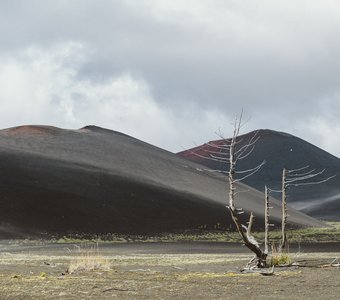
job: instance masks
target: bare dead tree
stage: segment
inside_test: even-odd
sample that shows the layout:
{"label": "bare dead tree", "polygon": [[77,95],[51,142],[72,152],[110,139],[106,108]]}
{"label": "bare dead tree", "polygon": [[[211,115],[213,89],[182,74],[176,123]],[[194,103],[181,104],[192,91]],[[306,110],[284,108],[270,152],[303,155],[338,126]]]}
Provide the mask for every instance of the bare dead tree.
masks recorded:
{"label": "bare dead tree", "polygon": [[305,166],[303,167],[289,170],[284,168],[282,174],[282,191],[281,189],[282,195],[282,236],[280,246],[281,251],[285,249],[287,245],[287,239],[286,228],[288,216],[287,199],[287,189],[290,187],[294,187],[320,184],[326,182],[331,179],[337,175],[330,176],[324,179],[317,181],[309,181],[312,179],[323,174],[325,169],[318,172],[314,169],[309,170],[309,166]]}
{"label": "bare dead tree", "polygon": [[226,206],[230,212],[233,221],[242,239],[245,246],[253,252],[255,256],[248,264],[248,268],[259,267],[266,267],[267,252],[261,250],[259,244],[251,234],[251,230],[254,218],[252,211],[247,226],[241,223],[239,216],[244,213],[243,209],[236,207],[235,200],[235,196],[242,191],[236,191],[236,183],[240,182],[258,172],[265,163],[264,161],[253,168],[245,170],[237,170],[237,163],[241,160],[251,155],[259,138],[257,131],[246,143],[238,137],[241,129],[244,124],[242,122],[242,112],[239,117],[235,118],[233,125],[233,134],[231,138],[227,139],[223,136],[223,133],[219,132],[216,134],[222,139],[217,143],[208,143],[209,149],[203,149],[206,155],[203,155],[193,152],[192,153],[197,156],[226,164],[230,168],[226,171],[216,170],[208,170],[210,171],[223,173],[227,175],[229,188],[228,203]]}

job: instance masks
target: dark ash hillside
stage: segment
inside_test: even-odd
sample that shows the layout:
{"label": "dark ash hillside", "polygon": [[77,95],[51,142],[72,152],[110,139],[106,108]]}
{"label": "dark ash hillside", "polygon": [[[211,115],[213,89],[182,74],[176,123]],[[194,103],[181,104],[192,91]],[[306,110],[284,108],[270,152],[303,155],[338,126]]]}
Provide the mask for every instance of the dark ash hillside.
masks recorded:
{"label": "dark ash hillside", "polygon": [[[315,217],[331,220],[340,220],[340,159],[313,145],[299,138],[289,134],[270,130],[259,130],[260,139],[257,143],[252,155],[239,162],[238,166],[240,170],[252,168],[265,159],[266,164],[259,172],[248,178],[243,182],[263,192],[265,184],[274,189],[281,189],[281,178],[283,168],[294,169],[309,165],[311,169],[321,170],[326,169],[325,173],[316,180],[320,180],[332,175],[336,175],[336,177],[323,184],[289,188],[287,200],[291,206]],[[205,144],[200,146],[178,153],[179,156],[206,166],[211,169],[226,170],[227,166],[223,164],[209,160],[193,155],[193,151],[206,156],[204,149],[209,149],[209,145]],[[239,137],[244,141],[248,141],[254,134],[254,131]],[[218,144],[220,140],[209,142]]]}
{"label": "dark ash hillside", "polygon": [[[203,226],[211,229],[218,223],[223,227],[229,228],[232,222],[225,206],[227,191],[224,177],[200,171],[201,166],[197,165],[171,153],[121,133],[92,126],[88,126],[79,130],[67,130],[45,126],[21,126],[0,131],[0,238],[16,237],[20,236],[61,235],[75,233],[103,234],[107,233],[146,234],[193,229]],[[249,193],[241,194],[237,203],[247,211],[253,210],[257,217],[257,226],[262,226],[263,214],[263,194],[253,189]],[[322,226],[323,224],[301,213],[291,210],[290,224],[297,226]],[[275,224],[279,222],[280,214],[279,203],[274,201],[273,219]]]}

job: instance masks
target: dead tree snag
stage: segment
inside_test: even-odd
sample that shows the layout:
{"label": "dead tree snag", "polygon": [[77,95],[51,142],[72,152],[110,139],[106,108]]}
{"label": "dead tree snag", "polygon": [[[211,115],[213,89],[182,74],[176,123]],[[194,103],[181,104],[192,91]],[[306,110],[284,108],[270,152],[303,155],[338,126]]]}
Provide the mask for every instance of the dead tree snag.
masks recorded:
{"label": "dead tree snag", "polygon": [[280,246],[281,251],[285,249],[287,245],[287,241],[286,228],[288,216],[287,211],[288,213],[287,202],[287,189],[290,187],[294,187],[310,185],[315,185],[323,183],[335,177],[335,175],[326,178],[319,181],[309,181],[312,179],[323,174],[325,169],[318,172],[314,169],[308,170],[310,166],[305,166],[301,168],[288,170],[284,168],[282,174],[282,191],[281,189],[282,195],[282,236]]}
{"label": "dead tree snag", "polygon": [[[267,253],[261,250],[258,243],[251,234],[251,229],[254,217],[252,211],[247,226],[243,224],[239,218],[239,215],[244,213],[243,208],[236,208],[235,196],[242,191],[236,191],[236,183],[240,182],[259,171],[266,161],[264,161],[255,167],[247,170],[237,170],[237,163],[241,160],[249,156],[253,152],[255,145],[259,138],[257,132],[246,142],[238,138],[242,125],[242,112],[239,118],[235,118],[233,126],[233,134],[231,138],[227,139],[220,133],[216,134],[222,139],[219,144],[210,143],[209,145],[211,150],[204,150],[207,154],[206,156],[198,155],[201,157],[224,163],[230,168],[226,171],[216,170],[209,170],[226,174],[229,187],[229,190],[227,207],[231,215],[233,221],[242,239],[245,246],[253,252],[255,256],[248,265],[249,268],[258,267],[266,267],[266,263]],[[194,151],[193,154],[197,154]]]}

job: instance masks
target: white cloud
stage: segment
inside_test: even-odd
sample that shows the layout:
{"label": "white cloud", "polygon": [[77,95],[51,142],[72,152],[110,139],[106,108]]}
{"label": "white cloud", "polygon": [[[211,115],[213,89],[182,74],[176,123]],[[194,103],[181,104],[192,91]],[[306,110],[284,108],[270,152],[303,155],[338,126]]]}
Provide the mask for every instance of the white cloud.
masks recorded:
{"label": "white cloud", "polygon": [[309,136],[309,142],[315,145],[317,145],[321,148],[329,152],[334,155],[340,156],[340,152],[339,141],[338,137],[340,136],[340,125],[331,119],[324,118],[320,117],[314,117],[309,119],[302,124],[298,125],[297,130],[298,134],[303,138],[303,136]]}
{"label": "white cloud", "polygon": [[187,110],[175,117],[171,111],[161,107],[152,96],[149,85],[145,81],[133,77],[127,73],[108,78],[104,81],[93,81],[79,77],[78,71],[86,61],[86,54],[92,52],[86,46],[79,43],[65,43],[51,49],[45,49],[38,47],[31,47],[13,56],[0,57],[0,62],[3,67],[0,71],[0,99],[2,116],[0,123],[1,127],[15,126],[23,124],[45,124],[69,128],[79,128],[89,124],[93,124],[125,133],[157,145],[176,151],[181,150],[179,145],[193,146],[193,144],[188,145],[188,141],[203,142],[202,135],[206,138],[211,134],[210,129],[218,126],[224,116],[213,111],[194,113],[198,109]]}

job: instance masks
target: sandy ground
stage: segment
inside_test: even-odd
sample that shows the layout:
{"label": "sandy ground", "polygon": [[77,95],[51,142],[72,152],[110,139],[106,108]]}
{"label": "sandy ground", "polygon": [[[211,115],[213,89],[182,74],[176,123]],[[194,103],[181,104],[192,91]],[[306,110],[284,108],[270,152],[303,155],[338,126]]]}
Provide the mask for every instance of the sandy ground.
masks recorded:
{"label": "sandy ground", "polygon": [[[326,267],[333,259],[340,256],[340,252],[330,252],[338,250],[338,245],[328,246],[329,252],[317,252],[317,247],[300,245],[300,252],[290,252],[293,260],[300,263],[301,267],[277,268],[272,276],[265,276],[258,273],[242,274],[240,270],[252,256],[244,248],[234,244],[198,243],[176,244],[172,243],[154,244],[107,244],[96,247],[92,245],[56,244],[52,245],[7,243],[0,243],[0,299],[166,299],[260,299],[298,299],[339,299],[340,289],[340,269],[335,267]],[[92,262],[97,263],[97,269],[90,271],[76,270],[71,275],[64,272]]]}

